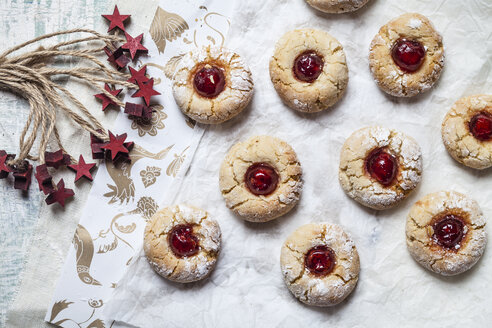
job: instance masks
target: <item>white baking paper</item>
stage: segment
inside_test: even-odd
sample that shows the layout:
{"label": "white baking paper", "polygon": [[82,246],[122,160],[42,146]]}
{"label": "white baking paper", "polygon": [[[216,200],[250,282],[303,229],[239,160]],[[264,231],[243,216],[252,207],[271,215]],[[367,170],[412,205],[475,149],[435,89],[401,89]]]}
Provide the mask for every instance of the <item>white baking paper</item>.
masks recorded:
{"label": "white baking paper", "polygon": [[[170,282],[158,276],[148,264],[141,251],[115,289],[105,313],[118,322],[143,327],[361,327],[490,327],[492,316],[492,255],[490,242],[483,257],[473,269],[457,277],[441,277],[426,270],[416,263],[407,251],[405,241],[405,219],[411,205],[427,193],[448,189],[460,191],[477,200],[488,218],[492,219],[491,169],[480,172],[461,166],[448,155],[441,141],[440,127],[443,117],[455,101],[463,96],[492,92],[491,61],[492,2],[488,1],[428,1],[374,0],[354,14],[326,15],[311,8],[301,0],[239,1],[233,18],[228,46],[243,55],[252,69],[255,85],[255,95],[252,103],[244,113],[230,122],[207,130],[199,145],[190,168],[178,193],[165,201],[164,205],[183,202],[206,209],[220,224],[223,235],[222,253],[211,277],[205,281],[183,285]],[[289,214],[272,222],[261,224],[248,223],[233,215],[226,207],[218,187],[218,171],[223,158],[232,145],[251,136],[267,134],[283,138],[296,150],[304,171],[304,187],[299,205]],[[368,125],[381,125],[399,130],[414,137],[422,147],[424,167],[422,182],[406,201],[394,209],[379,212],[362,207],[345,195],[338,183],[339,152],[345,139],[355,130]],[[352,295],[340,305],[330,308],[319,308],[303,305],[290,294],[282,279],[279,260],[281,246],[286,237],[301,224],[324,221],[340,224],[352,235],[360,255],[361,267],[359,282]],[[346,52],[350,78],[346,95],[332,110],[317,114],[299,114],[283,105],[270,82],[268,64],[276,41],[289,29],[311,27],[328,31],[342,43]],[[445,69],[435,88],[420,96],[409,99],[399,99],[388,96],[378,89],[368,69],[369,44],[381,25],[406,12],[418,12],[429,17],[444,39],[446,55]]]}

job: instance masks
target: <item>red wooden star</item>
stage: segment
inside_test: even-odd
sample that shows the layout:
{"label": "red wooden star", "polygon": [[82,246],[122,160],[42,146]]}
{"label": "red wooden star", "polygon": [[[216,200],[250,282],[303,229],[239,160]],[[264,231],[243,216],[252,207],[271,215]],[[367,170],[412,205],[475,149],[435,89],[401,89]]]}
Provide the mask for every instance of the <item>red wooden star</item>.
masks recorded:
{"label": "red wooden star", "polygon": [[[92,158],[95,159],[104,159],[105,154],[105,150],[101,148],[105,143],[102,139],[99,138],[95,135],[91,133],[90,143],[92,152]],[[102,129],[96,130],[100,133],[102,133]]]}
{"label": "red wooden star", "polygon": [[120,70],[126,67],[126,66],[131,60],[127,56],[123,54],[123,49],[120,47],[113,52],[106,46],[104,49],[105,52],[108,57],[108,61],[116,66],[117,69]]}
{"label": "red wooden star", "polygon": [[45,162],[48,167],[52,167],[56,169],[57,169],[62,166],[70,164],[70,157],[68,154],[64,154],[62,150],[60,148],[58,151],[54,152],[45,152]]}
{"label": "red wooden star", "polygon": [[145,64],[139,71],[138,71],[131,67],[129,67],[131,78],[126,81],[128,82],[138,84],[138,82],[140,82],[144,83],[148,81],[150,79],[145,76],[147,67]]}
{"label": "red wooden star", "polygon": [[14,182],[14,188],[22,190],[27,191],[31,183],[32,171],[33,168],[31,164],[30,165],[28,161],[23,161],[18,167],[13,170]]}
{"label": "red wooden star", "polygon": [[7,164],[6,163],[9,156],[4,150],[0,150],[0,179],[6,178],[11,171]]}
{"label": "red wooden star", "polygon": [[123,49],[127,49],[130,53],[132,61],[133,60],[138,50],[139,51],[146,52],[149,50],[141,44],[141,41],[143,37],[143,33],[138,36],[135,38],[131,37],[128,33],[125,32],[125,34],[127,42],[120,47]]}
{"label": "red wooden star", "polygon": [[127,102],[125,105],[125,108],[124,113],[125,113],[131,116],[141,118],[147,120],[151,120],[153,111],[151,107],[140,104],[131,103]]}
{"label": "red wooden star", "polygon": [[116,7],[116,4],[112,15],[100,15],[110,21],[110,25],[108,31],[108,32],[115,28],[116,27],[120,28],[123,32],[124,30],[125,32],[124,21],[130,17],[132,16],[130,15],[120,15],[117,5]]}
{"label": "red wooden star", "polygon": [[97,164],[93,163],[86,163],[82,155],[79,156],[79,161],[77,164],[69,165],[68,167],[74,171],[76,172],[75,182],[76,182],[82,177],[84,177],[93,182],[93,178],[90,172],[94,167]]}
{"label": "red wooden star", "polygon": [[159,95],[162,94],[158,92],[153,89],[154,81],[153,77],[146,83],[138,82],[138,84],[139,90],[132,95],[132,97],[143,97],[148,107],[150,104],[150,100],[151,96],[155,95]]}
{"label": "red wooden star", "polygon": [[[101,100],[102,100],[102,110],[104,111],[109,105],[113,105],[117,106],[117,104],[112,100],[104,93],[99,93],[101,94],[96,94],[95,97]],[[116,97],[116,95],[117,97],[122,90],[123,89],[112,90],[108,84],[105,84],[105,90],[109,92],[112,95]]]}
{"label": "red wooden star", "polygon": [[125,134],[115,136],[108,130],[109,135],[110,139],[108,143],[102,146],[101,147],[101,148],[109,150],[111,153],[111,159],[114,160],[118,153],[128,153],[129,151],[125,146],[125,140],[127,136],[126,132]]}
{"label": "red wooden star", "polygon": [[65,188],[65,185],[63,179],[60,179],[60,180],[57,185],[57,190],[54,191],[49,194],[45,201],[49,205],[54,204],[52,203],[58,202],[63,208],[65,205],[65,200],[74,196],[74,193],[72,189]]}
{"label": "red wooden star", "polygon": [[49,194],[55,190],[54,185],[52,181],[52,177],[49,173],[47,169],[47,165],[45,164],[41,164],[43,165],[38,165],[36,168],[35,177],[38,182],[39,188],[45,195]]}

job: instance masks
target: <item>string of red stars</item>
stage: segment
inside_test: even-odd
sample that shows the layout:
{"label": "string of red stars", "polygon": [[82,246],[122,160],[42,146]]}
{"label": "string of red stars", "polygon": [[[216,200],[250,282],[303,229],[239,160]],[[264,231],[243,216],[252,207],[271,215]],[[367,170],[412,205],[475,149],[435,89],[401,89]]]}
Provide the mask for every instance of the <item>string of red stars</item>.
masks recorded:
{"label": "string of red stars", "polygon": [[[65,166],[75,172],[75,182],[83,178],[89,181],[93,180],[91,172],[97,163],[87,163],[81,154],[77,162],[62,148],[55,152],[45,151],[44,156],[44,163],[36,166],[36,171],[34,175],[42,192],[48,196],[45,200],[48,205],[59,203],[63,208],[67,199],[74,196],[74,190],[65,187],[63,178],[55,185],[48,168],[58,169]],[[129,66],[129,74],[123,74],[130,78],[126,82],[136,85],[137,90],[131,97],[136,98],[142,97],[145,104],[132,103],[128,102],[124,104],[116,98],[121,93],[122,89],[116,89],[105,83],[104,92],[95,95],[102,103],[103,112],[109,107],[118,108],[124,107],[124,112],[132,119],[137,117],[150,120],[153,111],[150,105],[150,97],[161,94],[153,89],[154,79],[146,76],[146,65],[137,70]],[[140,53],[147,53],[148,49],[141,44],[143,33],[134,38],[125,31],[125,21],[132,15],[121,15],[116,5],[112,15],[101,15],[110,22],[108,32],[120,30],[125,33],[126,42],[117,48],[103,47],[109,61],[119,72],[124,72],[130,62],[134,62]],[[126,141],[127,134],[116,135],[108,130],[107,138],[101,137],[106,135],[102,129],[98,129],[99,136],[91,133],[90,143],[93,159],[110,159],[114,165],[124,162],[130,162],[129,152],[133,149],[134,143]],[[20,190],[27,191],[31,183],[33,167],[26,159],[20,162],[14,160],[16,154],[7,154],[4,150],[0,150],[0,179],[6,179],[11,172],[14,178],[14,188]],[[76,98],[70,100],[77,102]],[[124,53],[129,53],[130,57]]]}

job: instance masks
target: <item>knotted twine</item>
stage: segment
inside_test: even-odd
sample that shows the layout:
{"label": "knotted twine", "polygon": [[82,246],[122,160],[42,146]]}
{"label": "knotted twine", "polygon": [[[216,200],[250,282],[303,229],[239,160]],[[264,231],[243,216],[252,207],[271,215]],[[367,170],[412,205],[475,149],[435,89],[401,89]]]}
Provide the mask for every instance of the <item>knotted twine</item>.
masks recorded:
{"label": "knotted twine", "polygon": [[[114,43],[125,41],[116,35],[104,35],[89,29],[73,29],[47,34],[36,38],[9,49],[0,55],[0,88],[16,94],[24,98],[29,102],[30,110],[27,120],[19,139],[19,155],[14,159],[9,159],[7,164],[15,168],[21,165],[27,159],[37,161],[41,164],[45,164],[45,153],[52,134],[62,152],[67,153],[62,145],[56,123],[57,114],[61,113],[66,115],[82,128],[103,140],[108,140],[108,133],[101,124],[90,112],[74,95],[61,85],[51,79],[55,76],[68,76],[84,81],[90,86],[99,90],[120,107],[124,107],[124,103],[100,86],[100,82],[136,89],[136,84],[127,82],[129,75],[106,67],[103,63],[96,58],[107,47],[113,52],[116,48]],[[71,34],[88,32],[89,36],[62,42],[47,48],[39,47],[38,49],[14,56],[13,53],[27,46],[52,37]],[[82,59],[81,65],[74,68],[57,68],[49,65],[58,57],[71,57]],[[103,42],[105,46],[93,47],[86,45],[84,49],[74,49],[74,47],[87,42]],[[37,156],[30,154],[35,141],[40,134],[39,150]],[[72,162],[76,161],[70,156]]]}

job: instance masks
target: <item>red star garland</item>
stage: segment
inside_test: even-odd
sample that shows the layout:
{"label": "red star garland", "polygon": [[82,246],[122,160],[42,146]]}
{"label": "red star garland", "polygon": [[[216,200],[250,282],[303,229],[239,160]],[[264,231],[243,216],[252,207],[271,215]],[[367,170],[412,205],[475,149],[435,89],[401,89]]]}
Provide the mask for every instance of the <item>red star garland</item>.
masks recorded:
{"label": "red star garland", "polygon": [[123,31],[125,31],[124,22],[124,21],[130,17],[132,16],[130,15],[120,15],[117,5],[116,7],[116,4],[112,15],[100,15],[110,21],[110,25],[108,31],[109,32],[115,28],[116,27],[117,27]]}
{"label": "red star garland", "polygon": [[82,155],[79,156],[79,161],[77,164],[69,165],[68,167],[74,171],[76,172],[75,182],[77,182],[80,178],[84,177],[93,182],[93,178],[90,171],[93,169],[96,164],[97,163],[86,163]]}
{"label": "red star garland", "polygon": [[159,95],[162,94],[158,92],[153,89],[154,81],[153,77],[146,83],[138,82],[138,84],[139,90],[132,95],[131,97],[135,98],[136,97],[143,97],[148,107],[150,104],[150,100],[151,96],[155,95]]}
{"label": "red star garland", "polygon": [[9,156],[4,150],[0,150],[0,179],[6,178],[11,171],[11,170],[6,163],[7,160]]}
{"label": "red star garland", "polygon": [[[102,100],[102,110],[104,111],[109,105],[113,105],[118,106],[115,102],[108,97],[105,93],[99,93],[101,94],[96,94],[95,97],[101,100]],[[116,95],[117,97],[122,90],[123,89],[112,90],[108,84],[105,84],[105,90],[109,92],[112,95],[116,97]]]}
{"label": "red star garland", "polygon": [[137,84],[140,82],[144,83],[150,80],[145,76],[147,67],[145,64],[139,71],[138,71],[131,67],[129,67],[131,78],[126,81],[128,82],[136,84]]}
{"label": "red star garland", "polygon": [[141,41],[143,37],[143,33],[138,36],[135,38],[131,37],[128,33],[125,32],[125,34],[127,42],[121,46],[121,48],[129,51],[131,56],[132,61],[133,60],[138,50],[139,51],[146,52],[149,50],[141,44]]}
{"label": "red star garland", "polygon": [[45,201],[49,205],[54,204],[52,203],[58,202],[63,208],[65,205],[65,200],[74,196],[74,193],[72,189],[65,188],[65,185],[63,179],[60,179],[60,180],[57,185],[57,190],[55,190],[49,194]]}
{"label": "red star garland", "polygon": [[114,160],[118,154],[119,153],[129,153],[129,151],[125,146],[125,142],[127,135],[126,133],[119,135],[115,136],[108,130],[109,135],[110,139],[108,143],[100,147],[103,149],[108,149],[111,153],[111,159]]}

